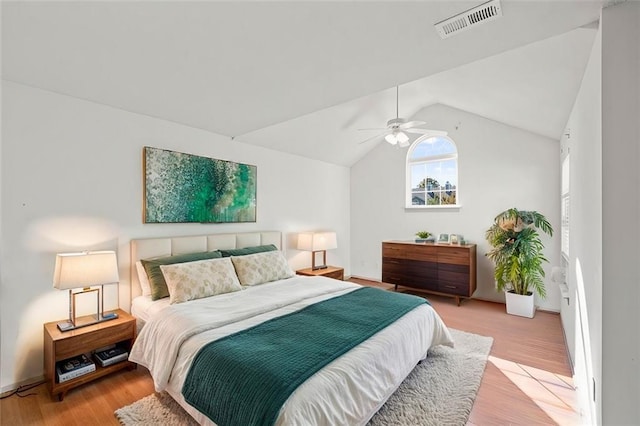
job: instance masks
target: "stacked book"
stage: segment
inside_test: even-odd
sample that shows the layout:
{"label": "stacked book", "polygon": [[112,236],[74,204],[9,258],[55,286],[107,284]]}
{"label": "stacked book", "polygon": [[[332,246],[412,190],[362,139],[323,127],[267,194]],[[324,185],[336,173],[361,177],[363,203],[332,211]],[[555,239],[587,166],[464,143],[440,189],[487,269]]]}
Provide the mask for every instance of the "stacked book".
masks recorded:
{"label": "stacked book", "polygon": [[94,353],[95,360],[101,365],[99,366],[105,367],[128,359],[128,351],[124,348],[116,346],[99,350]]}
{"label": "stacked book", "polygon": [[90,358],[83,354],[76,356],[56,363],[56,370],[58,382],[62,383],[80,376],[87,374],[96,370],[96,365]]}

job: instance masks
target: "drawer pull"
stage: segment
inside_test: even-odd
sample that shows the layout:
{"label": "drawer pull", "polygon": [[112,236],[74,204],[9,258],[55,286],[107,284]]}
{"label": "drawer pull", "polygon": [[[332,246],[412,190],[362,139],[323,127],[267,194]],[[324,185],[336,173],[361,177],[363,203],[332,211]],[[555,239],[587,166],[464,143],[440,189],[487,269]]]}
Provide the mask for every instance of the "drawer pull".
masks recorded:
{"label": "drawer pull", "polygon": [[387,263],[395,264],[399,264],[401,262],[397,261],[393,261],[389,260],[391,261],[387,261]]}
{"label": "drawer pull", "polygon": [[449,285],[445,285],[444,287],[452,289],[457,289],[457,287],[455,286]]}

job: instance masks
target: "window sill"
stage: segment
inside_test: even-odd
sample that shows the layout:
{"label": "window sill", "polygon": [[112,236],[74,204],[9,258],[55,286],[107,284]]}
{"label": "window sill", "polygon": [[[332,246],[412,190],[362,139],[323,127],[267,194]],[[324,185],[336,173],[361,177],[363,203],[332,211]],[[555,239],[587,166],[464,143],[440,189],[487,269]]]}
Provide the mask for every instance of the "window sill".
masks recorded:
{"label": "window sill", "polygon": [[430,210],[452,210],[459,211],[462,207],[462,205],[437,205],[419,206],[415,206],[405,206],[405,212],[429,211]]}

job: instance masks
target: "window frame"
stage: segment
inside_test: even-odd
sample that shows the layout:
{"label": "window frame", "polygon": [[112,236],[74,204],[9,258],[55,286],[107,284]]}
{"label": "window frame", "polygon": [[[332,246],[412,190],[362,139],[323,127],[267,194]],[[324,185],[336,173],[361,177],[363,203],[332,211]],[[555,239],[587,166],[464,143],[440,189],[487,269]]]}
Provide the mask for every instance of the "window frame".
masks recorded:
{"label": "window frame", "polygon": [[[424,135],[415,140],[410,146],[407,151],[405,162],[405,209],[417,210],[430,209],[458,209],[461,207],[460,200],[459,170],[459,154],[457,145],[449,136],[432,136]],[[432,163],[444,160],[455,160],[456,168],[456,204],[445,204],[431,205],[427,204],[421,205],[412,205],[412,195],[413,194],[411,180],[411,166],[417,164]],[[418,145],[432,138],[442,138],[447,140],[455,149],[455,153],[433,155],[429,156],[424,156],[414,159],[410,157]]]}

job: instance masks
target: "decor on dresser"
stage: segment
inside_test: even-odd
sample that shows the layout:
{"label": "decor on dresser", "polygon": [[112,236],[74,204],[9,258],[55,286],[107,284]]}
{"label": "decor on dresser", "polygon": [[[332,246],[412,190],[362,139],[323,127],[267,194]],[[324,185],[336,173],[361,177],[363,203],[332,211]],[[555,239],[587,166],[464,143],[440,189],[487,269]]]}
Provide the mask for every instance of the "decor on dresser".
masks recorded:
{"label": "decor on dresser", "polygon": [[498,291],[505,291],[507,308],[507,313],[532,318],[535,313],[534,298],[533,291],[542,298],[546,298],[543,263],[548,262],[543,253],[544,246],[540,238],[538,229],[552,237],[553,233],[552,226],[544,216],[536,211],[521,211],[515,208],[511,208],[502,212],[495,217],[494,224],[486,231],[485,238],[493,248],[485,255],[495,263],[494,275]]}
{"label": "decor on dresser", "polygon": [[[104,321],[118,318],[116,313],[104,313],[104,285],[119,283],[117,259],[114,251],[94,251],[92,252],[62,253],[57,255],[53,280],[53,287],[62,290],[69,290],[69,320],[56,324],[61,331],[67,331]],[[96,311],[95,318],[87,322],[78,323],[76,313],[76,296],[95,292],[96,298]],[[83,290],[76,292],[72,291],[79,288]],[[101,286],[93,289],[92,286]]]}
{"label": "decor on dresser", "polygon": [[441,244],[449,244],[450,242],[450,238],[449,234],[446,234],[440,233],[437,242]]}
{"label": "decor on dresser", "polygon": [[148,147],[144,147],[143,159],[144,189],[144,210],[143,217],[144,223],[211,223],[256,222],[256,201],[257,167],[255,166]]}
{"label": "decor on dresser", "polygon": [[434,240],[431,233],[427,231],[420,231],[415,234],[417,238],[416,237],[415,242],[419,243],[424,242],[433,242]]}
{"label": "decor on dresser", "polygon": [[[297,249],[300,250],[312,252],[312,270],[327,269],[326,258],[326,250],[335,249],[337,248],[337,240],[335,232],[316,232],[314,233],[302,233],[298,235]],[[321,265],[316,265],[316,254],[322,252],[323,262]]]}

